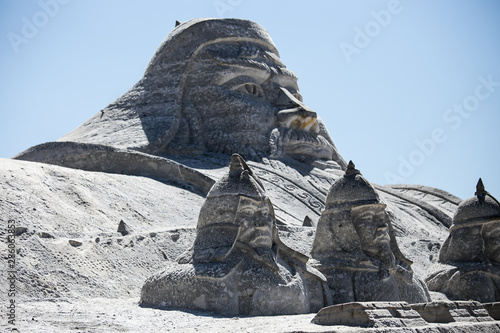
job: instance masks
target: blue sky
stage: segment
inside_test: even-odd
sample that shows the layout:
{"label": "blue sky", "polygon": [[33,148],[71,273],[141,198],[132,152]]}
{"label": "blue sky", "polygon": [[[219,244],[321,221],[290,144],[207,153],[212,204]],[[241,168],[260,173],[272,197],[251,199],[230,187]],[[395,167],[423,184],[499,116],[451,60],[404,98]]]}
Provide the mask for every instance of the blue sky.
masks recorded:
{"label": "blue sky", "polygon": [[395,1],[266,1],[252,0],[156,1],[130,1],[64,0],[16,1],[0,0],[0,106],[2,114],[0,125],[0,157],[10,157],[36,144],[55,140],[74,129],[125,92],[140,79],[155,50],[174,26],[175,22],[202,17],[236,17],[256,21],[269,31],[287,67],[297,73],[303,101],[323,118],[340,152],[346,160],[352,159],[368,180],[378,184],[397,183],[428,185],[443,189],[462,198],[473,196],[477,179],[481,176],[488,191],[500,199],[499,155],[500,129],[500,1],[491,0]]}

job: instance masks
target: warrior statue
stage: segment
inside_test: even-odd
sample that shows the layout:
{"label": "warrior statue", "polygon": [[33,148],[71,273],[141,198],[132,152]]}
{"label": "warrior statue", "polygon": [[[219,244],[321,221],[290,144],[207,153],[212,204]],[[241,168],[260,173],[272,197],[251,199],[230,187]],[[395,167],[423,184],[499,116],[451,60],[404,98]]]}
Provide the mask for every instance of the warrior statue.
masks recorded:
{"label": "warrior statue", "polygon": [[459,206],[454,217],[450,232],[439,253],[439,262],[432,266],[426,280],[428,286],[430,290],[442,292],[450,298],[458,300],[475,300],[483,303],[500,301],[500,203],[491,195],[485,189],[481,179],[479,179],[474,196],[462,202]]}
{"label": "warrior statue", "polygon": [[206,311],[227,315],[274,315],[316,312],[323,307],[331,304],[325,277],[313,268],[306,265],[307,257],[289,248],[280,241],[273,211],[273,207],[260,181],[239,155],[233,154],[228,174],[217,181],[208,194],[206,200],[201,209],[197,229],[197,234],[193,247],[179,258],[178,264],[174,263],[148,279],[142,288],[141,301],[143,305]]}
{"label": "warrior statue", "polygon": [[412,262],[405,258],[398,247],[392,226],[385,211],[386,205],[380,201],[379,197],[375,190],[354,166],[350,161],[344,176],[338,179],[331,187],[326,200],[326,206],[318,223],[316,235],[310,255],[314,258],[312,265],[324,274],[328,281],[334,303],[346,303],[356,301],[406,301],[410,303],[428,302],[430,298],[425,284],[414,276],[411,266]]}

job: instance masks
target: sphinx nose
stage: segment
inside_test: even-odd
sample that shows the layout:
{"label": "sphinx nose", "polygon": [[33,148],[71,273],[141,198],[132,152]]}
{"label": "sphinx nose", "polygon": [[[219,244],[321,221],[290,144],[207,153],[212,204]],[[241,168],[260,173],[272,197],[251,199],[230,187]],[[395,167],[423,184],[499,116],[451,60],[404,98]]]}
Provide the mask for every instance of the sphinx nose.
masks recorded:
{"label": "sphinx nose", "polygon": [[319,133],[319,126],[317,122],[317,114],[303,103],[292,95],[289,91],[283,88],[280,88],[280,93],[275,103],[281,110],[277,113],[276,118],[278,126],[288,128],[300,129],[316,133]]}

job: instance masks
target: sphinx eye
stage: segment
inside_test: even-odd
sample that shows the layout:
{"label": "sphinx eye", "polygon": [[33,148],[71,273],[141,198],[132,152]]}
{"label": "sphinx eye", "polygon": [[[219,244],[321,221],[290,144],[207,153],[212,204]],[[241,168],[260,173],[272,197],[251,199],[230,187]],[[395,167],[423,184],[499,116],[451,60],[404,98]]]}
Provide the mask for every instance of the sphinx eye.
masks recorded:
{"label": "sphinx eye", "polygon": [[301,102],[303,102],[303,98],[301,94],[297,92],[292,94],[294,95],[293,96],[298,100]]}
{"label": "sphinx eye", "polygon": [[301,102],[303,102],[303,98],[301,94],[295,88],[291,87],[287,87],[283,89],[285,89],[295,98]]}
{"label": "sphinx eye", "polygon": [[235,91],[242,92],[242,93],[252,95],[258,97],[263,97],[264,95],[262,88],[258,85],[253,83],[246,83],[236,87]]}

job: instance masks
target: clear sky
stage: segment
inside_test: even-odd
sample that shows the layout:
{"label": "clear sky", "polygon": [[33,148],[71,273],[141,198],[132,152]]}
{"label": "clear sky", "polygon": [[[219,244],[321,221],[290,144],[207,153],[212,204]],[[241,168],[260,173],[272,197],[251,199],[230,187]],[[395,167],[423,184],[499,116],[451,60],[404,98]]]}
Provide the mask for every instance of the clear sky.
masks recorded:
{"label": "clear sky", "polygon": [[74,129],[124,93],[140,79],[151,57],[178,20],[205,17],[236,17],[256,21],[269,31],[287,67],[297,73],[304,102],[316,111],[325,122],[342,156],[354,162],[368,180],[378,184],[399,183],[427,185],[443,189],[462,198],[473,196],[477,179],[481,176],[488,191],[500,199],[499,153],[500,135],[500,0],[306,1],[214,0],[192,1],[61,0],[21,1],[0,0],[0,157],[11,157],[33,145],[55,140]]}

